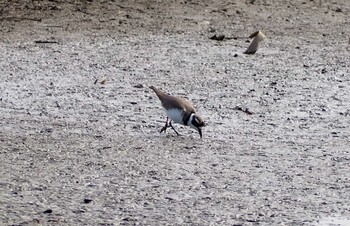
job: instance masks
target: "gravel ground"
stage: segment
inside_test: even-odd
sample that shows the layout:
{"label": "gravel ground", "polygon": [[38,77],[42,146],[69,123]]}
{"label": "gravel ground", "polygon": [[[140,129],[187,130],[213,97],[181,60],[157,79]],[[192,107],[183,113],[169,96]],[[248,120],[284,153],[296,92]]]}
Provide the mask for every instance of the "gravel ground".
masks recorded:
{"label": "gravel ground", "polygon": [[[330,225],[340,219],[340,225],[350,225],[350,66],[349,61],[350,39],[350,1],[306,0],[194,1],[66,1],[2,0],[0,4],[0,143],[1,174],[0,189],[0,225],[279,225]],[[182,136],[177,136],[170,130],[165,134],[158,133],[166,117],[158,99],[150,89],[151,84],[172,94],[190,99],[208,125],[203,129],[203,139],[191,128],[175,125]],[[249,44],[248,36],[256,30],[262,30],[267,38],[255,55],[243,55]],[[223,41],[210,40],[213,35],[226,35]],[[252,114],[239,110],[236,106],[249,110]]]}

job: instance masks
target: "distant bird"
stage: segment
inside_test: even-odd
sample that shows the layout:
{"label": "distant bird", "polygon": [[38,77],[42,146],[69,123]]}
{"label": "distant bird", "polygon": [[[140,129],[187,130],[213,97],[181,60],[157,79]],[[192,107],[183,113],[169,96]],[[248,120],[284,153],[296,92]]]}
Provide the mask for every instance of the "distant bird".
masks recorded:
{"label": "distant bird", "polygon": [[261,31],[257,31],[255,32],[248,37],[250,38],[254,38],[251,43],[247,50],[243,53],[248,54],[255,54],[256,52],[259,48],[260,44],[266,37]]}
{"label": "distant bird", "polygon": [[187,100],[179,97],[172,96],[158,89],[153,86],[149,86],[156,94],[160,100],[162,105],[166,111],[167,117],[165,125],[160,131],[160,133],[165,132],[168,127],[171,127],[178,136],[179,134],[172,125],[172,121],[179,124],[189,126],[194,129],[196,129],[199,133],[201,139],[202,137],[202,127],[206,126],[201,118],[196,113],[196,111],[192,104]]}

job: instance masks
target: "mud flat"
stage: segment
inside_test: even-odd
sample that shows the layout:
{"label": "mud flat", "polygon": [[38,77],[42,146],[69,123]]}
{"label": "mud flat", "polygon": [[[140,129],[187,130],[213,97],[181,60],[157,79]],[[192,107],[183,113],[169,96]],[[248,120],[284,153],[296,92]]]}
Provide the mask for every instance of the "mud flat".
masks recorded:
{"label": "mud flat", "polygon": [[[350,192],[350,98],[349,53],[350,1],[345,0],[335,1],[176,1],[156,3],[139,1],[0,1],[0,79],[0,174],[0,221],[2,225],[135,225],[321,225],[331,223],[348,224]],[[150,84],[174,94],[190,99],[208,124],[201,140],[195,130],[175,125],[182,136],[177,137],[171,130],[165,135],[158,132],[165,121],[165,114],[153,92],[149,88]],[[248,36],[256,30],[262,30],[267,38],[255,55],[243,55],[249,44]],[[223,41],[209,39],[215,35],[224,35]]]}

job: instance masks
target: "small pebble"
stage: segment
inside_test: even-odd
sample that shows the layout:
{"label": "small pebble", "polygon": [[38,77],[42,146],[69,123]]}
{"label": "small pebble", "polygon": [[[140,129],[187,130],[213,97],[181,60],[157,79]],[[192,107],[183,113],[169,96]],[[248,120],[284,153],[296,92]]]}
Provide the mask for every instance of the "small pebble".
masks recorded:
{"label": "small pebble", "polygon": [[141,84],[137,84],[139,85],[136,85],[133,87],[138,88],[143,88],[145,87]]}
{"label": "small pebble", "polygon": [[214,35],[208,39],[219,41],[223,41],[225,38],[225,36],[223,35],[215,35],[217,34]]}
{"label": "small pebble", "polygon": [[92,202],[94,200],[90,199],[84,199],[84,203],[87,204]]}
{"label": "small pebble", "polygon": [[48,209],[46,210],[42,213],[49,214],[53,212],[52,209]]}

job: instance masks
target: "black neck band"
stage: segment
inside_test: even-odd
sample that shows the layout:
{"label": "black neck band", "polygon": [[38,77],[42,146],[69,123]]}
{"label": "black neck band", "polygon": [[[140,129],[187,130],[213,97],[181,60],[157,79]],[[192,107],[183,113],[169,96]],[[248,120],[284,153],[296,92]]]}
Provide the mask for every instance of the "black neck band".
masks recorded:
{"label": "black neck band", "polygon": [[185,119],[184,117],[184,121],[183,119],[185,125],[187,126],[190,118],[193,113],[192,111],[189,115],[188,113],[188,115]]}

